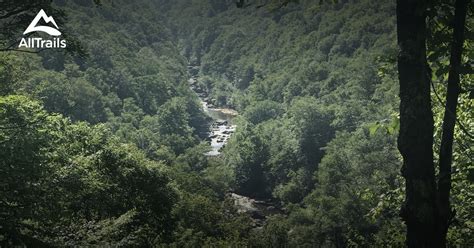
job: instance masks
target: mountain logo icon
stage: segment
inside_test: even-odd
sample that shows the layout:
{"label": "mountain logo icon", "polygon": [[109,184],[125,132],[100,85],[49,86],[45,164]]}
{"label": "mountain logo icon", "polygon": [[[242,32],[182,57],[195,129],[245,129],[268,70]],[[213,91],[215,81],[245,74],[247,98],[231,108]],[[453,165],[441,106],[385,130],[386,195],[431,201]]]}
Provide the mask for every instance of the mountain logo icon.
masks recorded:
{"label": "mountain logo icon", "polygon": [[[41,9],[33,20],[24,32],[24,35],[29,33],[38,31],[47,33],[48,34],[52,36],[60,36],[61,32],[58,30],[58,26],[52,16],[47,16],[47,15],[43,9]],[[40,20],[41,19],[42,19],[47,23],[51,23],[57,28],[55,28],[48,26],[37,26],[37,25]]]}

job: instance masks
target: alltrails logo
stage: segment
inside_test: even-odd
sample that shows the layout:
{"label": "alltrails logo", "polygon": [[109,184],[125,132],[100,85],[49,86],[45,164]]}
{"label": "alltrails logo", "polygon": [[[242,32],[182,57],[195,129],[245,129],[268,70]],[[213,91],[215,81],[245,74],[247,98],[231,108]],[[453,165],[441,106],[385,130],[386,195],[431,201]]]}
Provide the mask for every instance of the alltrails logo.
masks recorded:
{"label": "alltrails logo", "polygon": [[[23,33],[25,35],[29,33],[36,32],[42,32],[46,33],[51,36],[60,36],[62,32],[60,32],[57,24],[52,16],[47,16],[44,10],[42,8],[31,23]],[[33,38],[27,37],[29,38],[22,38],[18,47],[31,48],[66,48],[66,41],[58,37],[54,37],[53,39]],[[47,26],[42,26],[37,24],[41,19],[47,24],[51,23],[55,27]]]}

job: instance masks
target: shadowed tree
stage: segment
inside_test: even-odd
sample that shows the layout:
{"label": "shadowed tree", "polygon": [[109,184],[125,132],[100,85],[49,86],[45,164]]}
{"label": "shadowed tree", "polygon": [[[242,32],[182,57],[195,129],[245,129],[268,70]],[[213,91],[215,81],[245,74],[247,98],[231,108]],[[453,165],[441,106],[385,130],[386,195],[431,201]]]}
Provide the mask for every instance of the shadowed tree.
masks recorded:
{"label": "shadowed tree", "polygon": [[407,243],[409,247],[435,247],[436,225],[436,193],[435,170],[433,158],[433,114],[431,108],[430,85],[431,76],[426,57],[426,47],[427,31],[426,22],[428,1],[397,0],[397,28],[399,52],[398,59],[398,66],[400,90],[400,129],[398,141],[398,147],[403,157],[402,175],[406,181],[406,194],[405,201],[401,211],[401,215],[407,226]]}
{"label": "shadowed tree", "polygon": [[451,48],[449,72],[447,90],[446,103],[443,121],[441,145],[439,153],[438,199],[439,209],[438,237],[438,241],[441,247],[446,247],[446,235],[455,213],[451,208],[450,198],[451,184],[451,179],[454,132],[456,121],[456,116],[459,94],[461,93],[460,80],[460,74],[462,58],[463,46],[465,39],[465,26],[468,4],[468,0],[457,0],[455,4],[455,10],[453,22],[453,32],[451,44]]}

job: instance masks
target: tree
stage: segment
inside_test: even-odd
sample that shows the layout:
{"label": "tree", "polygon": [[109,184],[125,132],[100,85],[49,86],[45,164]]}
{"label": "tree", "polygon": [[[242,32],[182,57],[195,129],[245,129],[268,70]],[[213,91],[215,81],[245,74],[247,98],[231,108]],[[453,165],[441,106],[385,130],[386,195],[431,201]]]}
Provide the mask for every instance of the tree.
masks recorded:
{"label": "tree", "polygon": [[439,211],[438,235],[440,247],[446,247],[446,235],[451,221],[454,216],[454,212],[451,208],[450,198],[451,184],[451,170],[453,151],[454,130],[456,121],[456,115],[458,103],[458,98],[461,90],[460,85],[460,74],[464,37],[465,24],[468,4],[468,0],[456,0],[455,7],[453,30],[453,36],[451,45],[451,49],[448,81],[446,103],[443,122],[441,144],[439,154],[438,198]]}
{"label": "tree", "polygon": [[320,104],[315,98],[309,97],[305,97],[303,98],[299,98],[294,100],[288,112],[291,117],[292,123],[298,138],[300,148],[310,172],[314,172],[317,168],[317,166],[324,154],[323,147],[334,137],[334,131],[330,124],[331,114],[326,110],[322,108]]}
{"label": "tree", "polygon": [[432,238],[436,236],[436,194],[435,171],[433,157],[433,116],[431,108],[430,85],[430,74],[426,58],[426,39],[427,35],[426,18],[427,1],[397,0],[397,29],[399,49],[398,64],[400,91],[400,131],[398,141],[398,147],[403,158],[402,174],[406,181],[406,198],[401,214],[407,226],[407,243],[409,247],[436,247],[436,241]]}
{"label": "tree", "polygon": [[407,243],[409,247],[446,247],[446,235],[452,216],[449,197],[451,185],[451,163],[453,136],[456,113],[457,100],[459,92],[459,68],[461,60],[467,4],[466,0],[457,0],[455,4],[454,25],[453,37],[451,41],[451,54],[446,108],[443,126],[443,134],[440,151],[439,178],[437,183],[435,179],[435,165],[433,159],[433,115],[431,108],[430,86],[431,82],[431,71],[427,63],[426,44],[428,28],[426,22],[429,5],[429,1],[421,1],[397,0],[397,29],[400,52],[398,58],[398,64],[400,88],[400,129],[398,146],[403,158],[402,174],[406,180],[406,198],[401,214],[407,226]]}
{"label": "tree", "polygon": [[226,165],[234,169],[236,185],[236,191],[241,194],[253,197],[267,197],[269,194],[267,187],[267,180],[265,176],[264,165],[268,158],[268,149],[258,133],[254,130],[255,126],[249,123],[245,123],[234,135],[233,139],[226,148],[226,158],[225,156]]}
{"label": "tree", "polygon": [[276,118],[282,115],[283,111],[281,104],[278,103],[273,101],[265,100],[266,101],[262,101],[256,102],[246,108],[244,115],[246,119],[250,121],[251,123],[256,125],[267,120],[275,119]]}
{"label": "tree", "polygon": [[[84,122],[74,123],[58,115],[48,114],[38,102],[23,96],[12,95],[0,98],[0,167],[0,194],[1,198],[0,205],[0,246],[43,246],[47,243],[69,242],[83,242],[88,239],[97,237],[113,244],[129,239],[137,238],[144,239],[153,235],[164,239],[172,230],[171,210],[177,197],[176,192],[169,184],[169,178],[163,171],[162,164],[148,160],[143,152],[133,145],[118,143],[116,138],[102,125],[92,126]],[[95,237],[90,237],[85,230],[94,228],[101,229]]]}
{"label": "tree", "polygon": [[0,98],[0,175],[2,179],[0,183],[0,223],[0,233],[3,237],[0,241],[0,246],[19,245],[28,240],[20,230],[32,227],[24,220],[37,218],[41,211],[42,197],[37,197],[44,194],[43,178],[51,172],[50,167],[45,162],[47,158],[46,154],[51,137],[47,127],[51,122],[51,118],[42,108],[40,104],[22,96],[9,96]]}

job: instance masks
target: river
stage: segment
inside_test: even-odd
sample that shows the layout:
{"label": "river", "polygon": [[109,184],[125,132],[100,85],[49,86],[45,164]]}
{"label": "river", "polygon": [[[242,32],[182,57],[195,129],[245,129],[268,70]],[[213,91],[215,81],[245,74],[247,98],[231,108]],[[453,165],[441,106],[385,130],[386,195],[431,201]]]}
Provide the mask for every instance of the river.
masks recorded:
{"label": "river", "polygon": [[191,89],[197,94],[200,100],[204,110],[213,120],[210,128],[210,132],[207,138],[210,141],[211,149],[206,155],[211,156],[216,156],[220,154],[222,149],[227,143],[231,135],[235,132],[236,126],[233,120],[238,114],[235,110],[228,108],[217,108],[212,105],[208,97],[208,93],[199,86],[197,82],[198,68],[200,67],[194,66],[188,66],[188,70],[191,76],[191,77],[188,81]]}
{"label": "river", "polygon": [[[238,115],[237,111],[229,108],[217,108],[211,104],[208,93],[198,85],[198,78],[199,66],[188,66],[188,70],[191,76],[191,77],[188,81],[191,89],[197,94],[201,102],[203,110],[212,118],[212,122],[209,135],[207,137],[208,142],[210,140],[211,150],[205,154],[208,156],[217,156],[221,154],[221,150],[227,143],[232,134],[235,132],[236,126],[234,122],[235,117]],[[243,213],[247,213],[253,221],[253,227],[258,228],[263,226],[268,216],[276,214],[284,214],[284,211],[280,208],[278,204],[269,199],[265,200],[258,200],[232,192],[231,192],[226,195],[227,198],[232,200],[238,212]]]}

